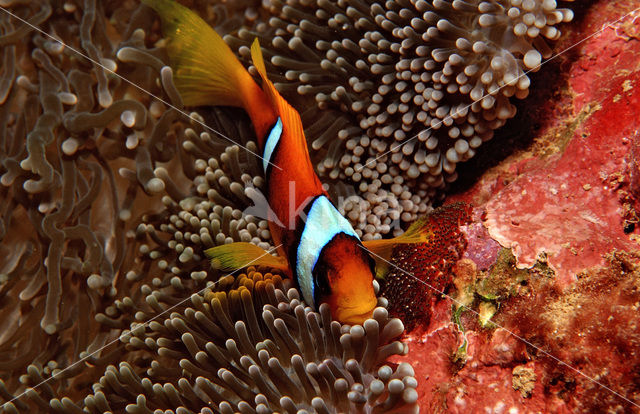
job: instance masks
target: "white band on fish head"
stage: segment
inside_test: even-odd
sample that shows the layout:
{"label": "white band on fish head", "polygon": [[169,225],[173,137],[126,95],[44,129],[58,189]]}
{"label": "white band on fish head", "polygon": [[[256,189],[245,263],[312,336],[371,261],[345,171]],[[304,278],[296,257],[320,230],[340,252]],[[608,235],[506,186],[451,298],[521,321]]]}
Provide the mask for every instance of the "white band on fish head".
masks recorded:
{"label": "white band on fish head", "polygon": [[263,166],[265,174],[266,174],[268,166],[271,161],[271,158],[276,147],[279,142],[282,134],[283,128],[282,122],[280,117],[278,117],[277,121],[269,133],[265,145],[263,156]]}
{"label": "white band on fish head", "polygon": [[308,306],[315,308],[314,297],[314,290],[313,271],[322,250],[337,234],[342,233],[359,238],[350,224],[327,198],[321,195],[314,200],[308,213],[297,250],[296,265],[296,272],[299,285],[304,299]]}

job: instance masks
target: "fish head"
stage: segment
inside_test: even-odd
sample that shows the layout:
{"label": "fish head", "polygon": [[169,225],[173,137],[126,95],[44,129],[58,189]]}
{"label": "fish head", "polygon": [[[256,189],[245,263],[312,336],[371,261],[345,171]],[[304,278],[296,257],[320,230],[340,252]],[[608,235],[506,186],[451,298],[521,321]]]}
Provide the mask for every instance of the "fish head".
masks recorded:
{"label": "fish head", "polygon": [[373,280],[375,273],[375,263],[357,238],[342,233],[337,235],[325,248],[314,269],[314,278],[316,285],[316,303],[327,303],[330,307],[333,318],[343,323],[352,324],[361,324],[367,319],[371,317],[377,301],[373,286]]}

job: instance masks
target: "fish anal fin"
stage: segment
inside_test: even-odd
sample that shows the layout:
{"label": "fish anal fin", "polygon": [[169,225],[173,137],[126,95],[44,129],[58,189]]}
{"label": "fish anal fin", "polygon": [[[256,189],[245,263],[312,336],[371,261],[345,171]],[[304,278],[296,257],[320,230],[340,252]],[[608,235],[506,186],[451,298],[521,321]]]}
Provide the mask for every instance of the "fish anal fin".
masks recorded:
{"label": "fish anal fin", "polygon": [[205,250],[205,255],[211,259],[211,263],[214,268],[222,271],[227,272],[252,266],[263,266],[279,270],[287,273],[289,269],[286,259],[278,256],[273,256],[268,252],[253,244],[244,242],[236,242],[215,247]]}

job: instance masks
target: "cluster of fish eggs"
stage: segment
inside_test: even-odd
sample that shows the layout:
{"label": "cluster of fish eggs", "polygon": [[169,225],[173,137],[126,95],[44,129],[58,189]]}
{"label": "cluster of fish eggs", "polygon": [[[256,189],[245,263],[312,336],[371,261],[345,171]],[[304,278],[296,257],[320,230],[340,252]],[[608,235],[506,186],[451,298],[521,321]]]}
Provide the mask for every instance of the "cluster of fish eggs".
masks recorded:
{"label": "cluster of fish eggs", "polygon": [[[409,222],[428,209],[440,190],[457,178],[456,165],[474,156],[479,147],[517,111],[509,99],[527,97],[530,81],[527,73],[538,69],[542,59],[552,56],[546,40],[557,40],[561,33],[556,26],[573,18],[572,10],[557,7],[556,0],[400,0],[390,1],[270,0],[270,11],[274,14],[265,30],[272,37],[263,36],[266,49],[274,52],[270,60],[277,87],[288,96],[297,94],[314,98],[316,111],[307,110],[302,114],[311,148],[321,154],[317,170],[326,179],[350,182],[371,209],[391,197],[399,200],[402,221]],[[246,30],[238,32],[239,40],[227,35],[227,40],[240,47],[240,53],[247,56],[248,49],[239,45],[257,35]],[[363,232],[369,222],[361,220],[354,225]]]}

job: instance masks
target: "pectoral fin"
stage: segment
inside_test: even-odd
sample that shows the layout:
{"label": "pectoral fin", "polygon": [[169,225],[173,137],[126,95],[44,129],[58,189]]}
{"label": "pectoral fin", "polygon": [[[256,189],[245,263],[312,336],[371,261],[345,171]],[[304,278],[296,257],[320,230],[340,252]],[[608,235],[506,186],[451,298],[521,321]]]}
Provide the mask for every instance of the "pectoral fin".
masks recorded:
{"label": "pectoral fin", "polygon": [[409,227],[405,233],[391,240],[396,244],[401,243],[425,243],[432,240],[433,236],[432,226],[429,225],[430,215],[426,215],[419,218]]}
{"label": "pectoral fin", "polygon": [[399,244],[428,243],[432,238],[432,232],[429,225],[428,216],[423,216],[417,220],[408,228],[406,232],[399,236],[391,239],[383,239],[364,241],[362,243],[364,247],[372,253],[372,257],[376,263],[376,278],[384,278],[388,270],[389,264],[394,247]]}
{"label": "pectoral fin", "polygon": [[214,247],[206,250],[205,251],[206,256],[211,259],[211,263],[213,268],[223,271],[231,271],[252,266],[263,266],[277,269],[284,272],[288,271],[288,263],[284,258],[272,255],[268,252],[253,244],[244,242],[237,242]]}
{"label": "pectoral fin", "polygon": [[388,261],[390,261],[394,245],[395,247],[394,239],[380,239],[376,240],[362,241],[363,246],[369,251],[376,264],[376,278],[384,278],[384,277],[388,271]]}

